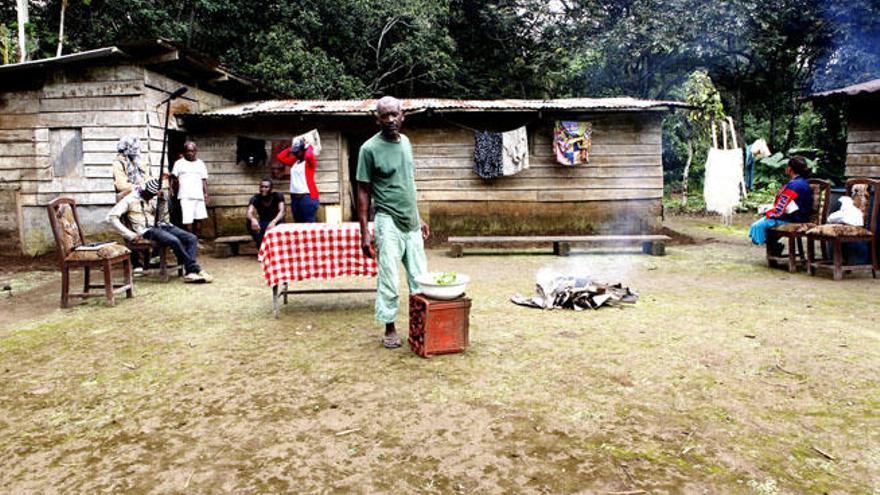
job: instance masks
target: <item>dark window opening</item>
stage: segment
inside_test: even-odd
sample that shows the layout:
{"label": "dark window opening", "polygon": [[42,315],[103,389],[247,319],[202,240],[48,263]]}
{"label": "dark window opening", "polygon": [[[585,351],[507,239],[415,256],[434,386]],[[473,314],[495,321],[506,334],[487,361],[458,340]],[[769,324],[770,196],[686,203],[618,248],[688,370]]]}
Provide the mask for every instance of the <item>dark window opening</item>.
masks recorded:
{"label": "dark window opening", "polygon": [[241,165],[252,166],[264,166],[267,162],[266,144],[265,140],[246,138],[248,137],[237,137],[236,162]]}

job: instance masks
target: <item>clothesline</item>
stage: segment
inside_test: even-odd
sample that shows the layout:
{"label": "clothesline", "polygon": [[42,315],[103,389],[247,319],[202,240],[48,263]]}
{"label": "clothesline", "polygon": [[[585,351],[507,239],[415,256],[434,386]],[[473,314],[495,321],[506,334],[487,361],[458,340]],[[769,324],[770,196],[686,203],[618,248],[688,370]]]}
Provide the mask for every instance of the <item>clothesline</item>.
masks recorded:
{"label": "clothesline", "polygon": [[[440,114],[441,119],[450,124],[459,128],[473,132],[486,132],[488,129],[477,129],[454,121]],[[497,129],[490,132],[502,133],[512,131],[520,128],[525,126],[526,127],[538,121],[538,119],[529,119],[526,123],[522,124],[514,125],[508,129],[498,131]]]}

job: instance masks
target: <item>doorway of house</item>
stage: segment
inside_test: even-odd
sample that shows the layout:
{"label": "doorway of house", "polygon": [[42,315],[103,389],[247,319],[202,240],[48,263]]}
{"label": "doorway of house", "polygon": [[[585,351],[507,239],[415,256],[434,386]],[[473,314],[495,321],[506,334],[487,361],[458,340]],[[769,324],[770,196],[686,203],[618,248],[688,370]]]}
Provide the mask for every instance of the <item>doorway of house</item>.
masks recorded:
{"label": "doorway of house", "polygon": [[169,166],[168,169],[171,171],[175,162],[183,156],[184,149],[184,145],[187,139],[187,134],[184,132],[176,130],[169,130],[168,135],[167,154],[166,159]]}
{"label": "doorway of house", "polygon": [[365,131],[360,132],[346,133],[345,140],[347,142],[348,168],[348,179],[345,190],[346,200],[342,203],[348,205],[348,211],[343,212],[346,221],[358,221],[357,204],[357,183],[356,176],[359,152],[361,147],[375,132]]}
{"label": "doorway of house", "polygon": [[[183,156],[184,148],[187,138],[187,134],[181,131],[168,129],[168,141],[166,149],[166,161],[167,165],[166,169],[170,174],[173,170],[174,163]],[[175,193],[171,198],[169,206],[169,216],[172,224],[181,226],[182,218],[178,200]]]}

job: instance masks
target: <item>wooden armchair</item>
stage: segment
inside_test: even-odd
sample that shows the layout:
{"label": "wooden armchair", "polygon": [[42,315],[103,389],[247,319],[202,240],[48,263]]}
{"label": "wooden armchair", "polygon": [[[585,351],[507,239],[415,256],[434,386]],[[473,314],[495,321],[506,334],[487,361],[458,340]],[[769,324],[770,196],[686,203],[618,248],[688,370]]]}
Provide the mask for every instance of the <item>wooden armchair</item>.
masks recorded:
{"label": "wooden armchair", "polygon": [[[877,230],[878,208],[880,208],[880,180],[859,178],[848,180],[846,184],[846,192],[853,200],[853,204],[862,211],[864,218],[864,225],[858,226],[839,224],[829,224],[821,225],[807,231],[807,270],[813,276],[818,268],[831,268],[834,280],[839,280],[843,278],[844,271],[871,270],[873,278],[877,278],[878,264],[877,239]],[[843,265],[842,244],[851,242],[869,242],[870,247],[871,263],[867,264]],[[832,257],[830,261],[826,255],[820,260],[815,259],[814,242],[831,243]]]}
{"label": "wooden armchair", "polygon": [[[61,308],[68,308],[70,297],[88,298],[105,296],[109,306],[113,306],[115,293],[125,292],[127,298],[133,297],[133,284],[130,251],[126,247],[116,243],[110,243],[96,249],[84,250],[85,239],[76,208],[74,199],[60,197],[51,201],[47,206],[51,228],[55,239],[62,279]],[[83,293],[70,293],[70,270],[81,267],[84,269],[83,282]],[[90,278],[92,268],[102,269],[103,275],[103,285],[92,285]],[[122,268],[124,275],[124,284],[113,284],[112,270],[117,266]],[[94,288],[104,288],[103,293],[89,291]]]}
{"label": "wooden armchair", "polygon": [[[821,179],[809,179],[808,182],[812,191],[813,201],[813,210],[808,223],[790,223],[769,229],[767,233],[766,256],[769,267],[774,267],[779,263],[787,262],[789,271],[793,273],[797,271],[797,267],[806,263],[803,241],[807,231],[826,222],[828,214],[831,182]],[[787,239],[787,253],[781,254],[773,253],[773,246],[781,239]]]}
{"label": "wooden armchair", "polygon": [[[167,246],[160,246],[158,242],[143,238],[138,241],[125,241],[126,246],[143,260],[143,267],[144,271],[158,269],[159,280],[164,283],[169,281],[168,268],[176,268],[178,278],[183,276],[183,266],[176,262],[169,265],[168,258],[168,252],[170,248]],[[154,252],[158,254],[159,260],[158,264],[151,263],[151,257]],[[123,216],[121,220],[127,227],[131,228],[129,223],[127,217]]]}

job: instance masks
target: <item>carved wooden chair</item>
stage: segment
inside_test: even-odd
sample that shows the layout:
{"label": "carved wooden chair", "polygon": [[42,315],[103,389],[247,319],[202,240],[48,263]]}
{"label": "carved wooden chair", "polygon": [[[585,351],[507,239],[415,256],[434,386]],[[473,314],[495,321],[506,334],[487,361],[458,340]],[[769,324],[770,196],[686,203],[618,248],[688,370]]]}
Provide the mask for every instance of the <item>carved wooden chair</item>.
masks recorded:
{"label": "carved wooden chair", "polygon": [[[880,268],[878,264],[877,239],[877,230],[878,208],[880,208],[880,180],[860,178],[847,180],[845,193],[853,199],[853,204],[862,211],[865,223],[861,226],[838,224],[829,224],[821,225],[807,231],[807,266],[809,274],[814,275],[818,268],[831,268],[834,280],[839,280],[843,278],[844,271],[871,270],[873,278],[877,278],[877,272]],[[843,265],[842,244],[852,242],[868,242],[870,247],[871,263],[865,264]],[[827,255],[820,259],[816,259],[814,245],[816,241],[831,244],[832,255],[830,261]]]}
{"label": "carved wooden chair", "polygon": [[[157,269],[160,281],[164,283],[169,281],[169,268],[176,269],[178,278],[183,276],[183,266],[178,263],[175,258],[174,263],[169,263],[168,251],[171,249],[167,246],[160,246],[158,242],[143,238],[138,241],[125,241],[125,245],[136,255],[140,257],[143,261],[143,266],[144,272]],[[152,253],[157,253],[159,260],[158,264],[152,263]],[[127,217],[123,216],[121,220],[126,226],[130,228]]]}
{"label": "carved wooden chair", "polygon": [[[789,271],[793,273],[797,271],[797,266],[806,264],[806,260],[803,241],[807,231],[826,222],[828,216],[831,182],[821,179],[808,179],[809,184],[812,191],[813,201],[813,210],[808,223],[790,223],[769,229],[767,233],[766,256],[769,267],[774,267],[779,263],[787,262]],[[783,254],[773,253],[773,246],[781,239],[787,239],[787,252]]]}
{"label": "carved wooden chair", "polygon": [[[133,284],[130,251],[125,246],[115,243],[109,243],[96,249],[84,249],[85,239],[76,208],[76,203],[73,199],[61,197],[51,201],[47,206],[50,224],[55,240],[62,277],[61,308],[67,308],[71,297],[87,298],[105,296],[109,306],[114,306],[114,295],[125,291],[127,299],[133,297]],[[77,268],[84,268],[83,291],[79,293],[70,293],[70,271]],[[100,269],[103,273],[103,284],[95,285],[91,283],[91,268]],[[116,266],[122,268],[124,275],[124,284],[113,284],[113,270]],[[93,289],[103,288],[104,292],[89,292]]]}

